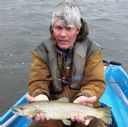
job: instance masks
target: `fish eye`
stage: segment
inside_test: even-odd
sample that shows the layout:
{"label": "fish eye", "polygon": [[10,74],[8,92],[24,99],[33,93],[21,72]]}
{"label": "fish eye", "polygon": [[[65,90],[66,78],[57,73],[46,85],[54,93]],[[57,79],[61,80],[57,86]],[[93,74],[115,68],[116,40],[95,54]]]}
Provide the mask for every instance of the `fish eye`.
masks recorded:
{"label": "fish eye", "polygon": [[23,106],[22,108],[21,106],[20,110],[24,110]]}

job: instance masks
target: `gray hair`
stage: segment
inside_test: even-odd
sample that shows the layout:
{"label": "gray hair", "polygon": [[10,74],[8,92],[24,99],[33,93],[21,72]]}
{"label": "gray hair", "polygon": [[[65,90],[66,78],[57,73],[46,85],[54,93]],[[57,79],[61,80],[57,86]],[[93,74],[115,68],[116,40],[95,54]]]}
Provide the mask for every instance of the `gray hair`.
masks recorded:
{"label": "gray hair", "polygon": [[79,8],[77,4],[71,1],[67,0],[64,1],[57,5],[53,13],[52,18],[52,27],[56,21],[59,20],[65,25],[67,26],[74,25],[79,29],[80,29],[81,25],[81,16]]}

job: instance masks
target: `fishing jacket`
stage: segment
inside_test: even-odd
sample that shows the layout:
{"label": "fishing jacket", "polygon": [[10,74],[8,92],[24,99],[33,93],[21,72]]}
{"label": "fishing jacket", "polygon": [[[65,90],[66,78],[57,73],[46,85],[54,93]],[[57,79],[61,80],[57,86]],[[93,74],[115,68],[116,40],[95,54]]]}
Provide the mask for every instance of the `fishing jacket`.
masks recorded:
{"label": "fishing jacket", "polygon": [[[73,54],[68,56],[70,57],[64,57],[64,52],[55,45],[55,40],[51,37],[45,40],[38,46],[32,51],[32,63],[30,71],[30,75],[28,87],[29,94],[33,96],[36,96],[40,94],[44,94],[48,96],[49,98],[53,99],[57,99],[61,97],[66,96],[72,101],[77,97],[82,95],[89,96],[96,96],[99,98],[101,97],[104,91],[105,85],[104,72],[102,60],[102,52],[101,48],[88,37],[88,28],[86,22],[82,21],[81,19],[82,25],[82,26],[79,34],[73,48],[72,47],[71,54]],[[98,101],[96,105],[100,104],[99,103]],[[52,32],[51,30],[51,34],[52,36]]]}

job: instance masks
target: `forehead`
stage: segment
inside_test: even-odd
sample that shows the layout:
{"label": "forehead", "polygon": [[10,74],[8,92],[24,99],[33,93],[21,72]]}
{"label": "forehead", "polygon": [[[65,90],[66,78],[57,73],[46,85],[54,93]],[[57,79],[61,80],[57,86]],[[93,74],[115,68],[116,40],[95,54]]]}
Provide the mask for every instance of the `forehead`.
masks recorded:
{"label": "forehead", "polygon": [[60,19],[58,19],[54,22],[53,26],[57,26],[66,27],[75,28],[76,27],[73,23],[69,24],[65,21]]}

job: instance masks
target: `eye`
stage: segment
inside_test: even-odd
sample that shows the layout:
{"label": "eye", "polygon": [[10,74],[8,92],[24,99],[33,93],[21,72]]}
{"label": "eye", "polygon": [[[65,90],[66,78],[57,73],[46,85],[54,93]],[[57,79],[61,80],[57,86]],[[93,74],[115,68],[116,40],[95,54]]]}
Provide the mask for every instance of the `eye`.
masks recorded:
{"label": "eye", "polygon": [[62,28],[61,26],[55,26],[54,29],[59,31],[63,29]]}
{"label": "eye", "polygon": [[70,27],[66,27],[66,30],[71,31],[73,29]]}

